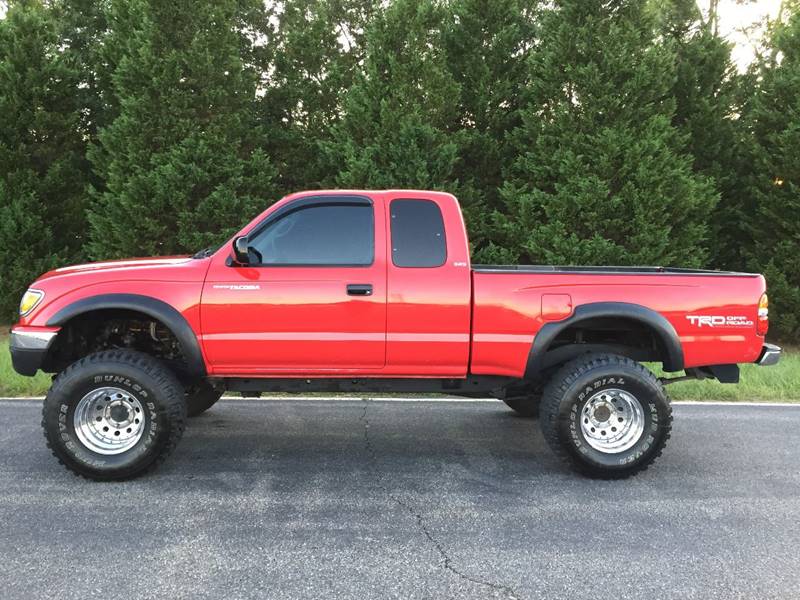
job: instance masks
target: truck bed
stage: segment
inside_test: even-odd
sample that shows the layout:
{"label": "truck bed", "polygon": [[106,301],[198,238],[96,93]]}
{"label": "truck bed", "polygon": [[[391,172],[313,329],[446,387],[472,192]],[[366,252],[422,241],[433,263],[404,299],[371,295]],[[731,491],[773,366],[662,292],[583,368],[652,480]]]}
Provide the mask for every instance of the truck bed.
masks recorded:
{"label": "truck bed", "polygon": [[[757,274],[658,267],[589,267],[522,265],[472,265],[473,292],[471,373],[521,376],[525,371],[531,349],[537,334],[547,323],[563,321],[572,316],[577,307],[594,304],[620,303],[639,306],[656,312],[668,321],[674,329],[683,349],[686,367],[755,361],[762,350],[763,339],[755,334],[758,301],[766,288],[764,278]],[[703,325],[696,321],[701,317],[726,320],[731,318],[735,324]]]}

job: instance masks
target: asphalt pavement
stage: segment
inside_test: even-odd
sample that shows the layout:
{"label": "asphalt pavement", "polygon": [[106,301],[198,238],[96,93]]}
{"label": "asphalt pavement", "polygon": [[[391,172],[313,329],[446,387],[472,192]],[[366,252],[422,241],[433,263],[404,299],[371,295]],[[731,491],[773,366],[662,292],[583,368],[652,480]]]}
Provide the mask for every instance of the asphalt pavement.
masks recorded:
{"label": "asphalt pavement", "polygon": [[592,481],[567,472],[546,448],[536,422],[517,418],[500,402],[450,402],[355,400],[225,400],[192,422],[175,454],[157,472],[135,481],[103,484],[77,478],[58,465],[45,446],[39,425],[41,401],[0,400],[0,598],[246,599],[251,598],[464,598],[745,599],[800,599],[800,406],[676,405],[673,436],[660,460],[642,475],[623,482]]}

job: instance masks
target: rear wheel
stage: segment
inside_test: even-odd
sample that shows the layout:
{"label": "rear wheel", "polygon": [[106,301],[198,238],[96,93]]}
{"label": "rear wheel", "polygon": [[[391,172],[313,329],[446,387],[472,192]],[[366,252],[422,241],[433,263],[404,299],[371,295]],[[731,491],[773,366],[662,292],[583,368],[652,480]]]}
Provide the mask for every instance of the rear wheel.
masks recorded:
{"label": "rear wheel", "polygon": [[213,406],[221,397],[223,392],[216,389],[207,382],[203,381],[199,383],[186,388],[187,417],[195,417],[205,412]]}
{"label": "rear wheel", "polygon": [[575,470],[592,477],[614,479],[629,477],[647,468],[661,453],[670,435],[672,415],[670,403],[663,386],[654,374],[641,365],[625,357],[609,354],[587,354],[564,365],[553,377],[546,387],[541,406],[541,425],[544,436],[552,450]]}
{"label": "rear wheel", "polygon": [[159,361],[142,353],[126,350],[114,350],[92,354],[71,365],[56,378],[44,401],[42,424],[48,446],[62,464],[77,474],[94,480],[120,480],[138,476],[163,462],[176,446],[184,430],[186,411],[182,387],[174,375]]}

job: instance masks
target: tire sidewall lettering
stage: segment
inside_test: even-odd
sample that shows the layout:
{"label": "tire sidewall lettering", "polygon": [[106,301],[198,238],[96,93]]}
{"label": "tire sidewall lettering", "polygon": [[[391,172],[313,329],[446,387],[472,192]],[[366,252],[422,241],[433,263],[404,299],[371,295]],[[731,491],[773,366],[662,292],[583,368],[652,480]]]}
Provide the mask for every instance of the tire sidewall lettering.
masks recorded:
{"label": "tire sidewall lettering", "polygon": [[582,401],[597,392],[606,387],[609,387],[613,385],[618,386],[625,386],[625,378],[621,376],[617,377],[611,376],[609,377],[605,377],[599,378],[592,382],[588,385],[584,386],[578,395],[578,401]]}

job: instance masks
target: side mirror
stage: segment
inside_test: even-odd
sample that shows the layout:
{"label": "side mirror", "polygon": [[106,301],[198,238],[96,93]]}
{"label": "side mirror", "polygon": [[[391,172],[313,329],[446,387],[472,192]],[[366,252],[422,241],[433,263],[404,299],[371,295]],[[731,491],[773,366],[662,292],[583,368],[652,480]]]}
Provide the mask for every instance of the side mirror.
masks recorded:
{"label": "side mirror", "polygon": [[236,262],[242,265],[247,265],[250,263],[249,244],[248,236],[240,236],[235,238],[232,245]]}

